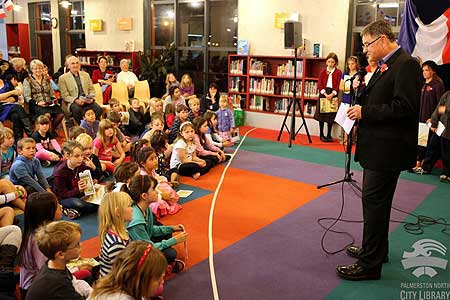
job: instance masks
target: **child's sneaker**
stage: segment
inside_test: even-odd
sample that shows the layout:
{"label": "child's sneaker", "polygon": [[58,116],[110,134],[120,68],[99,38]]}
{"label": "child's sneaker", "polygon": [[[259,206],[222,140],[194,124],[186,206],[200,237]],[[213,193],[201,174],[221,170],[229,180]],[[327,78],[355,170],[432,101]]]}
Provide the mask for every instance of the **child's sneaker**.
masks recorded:
{"label": "child's sneaker", "polygon": [[450,182],[450,177],[444,174],[443,174],[441,175],[440,176],[440,181],[443,182]]}
{"label": "child's sneaker", "polygon": [[80,217],[80,213],[77,210],[69,208],[63,208],[63,214],[68,217],[68,218],[74,220],[72,219],[76,219]]}

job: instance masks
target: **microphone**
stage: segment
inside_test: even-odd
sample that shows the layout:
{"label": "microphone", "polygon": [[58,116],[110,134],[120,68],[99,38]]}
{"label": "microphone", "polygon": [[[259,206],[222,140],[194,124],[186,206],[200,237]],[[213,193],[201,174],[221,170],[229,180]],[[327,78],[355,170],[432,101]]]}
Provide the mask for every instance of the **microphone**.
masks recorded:
{"label": "microphone", "polygon": [[356,78],[359,78],[359,81],[362,82],[364,77],[367,73],[367,72],[366,68],[362,67],[363,68],[360,68],[356,74],[349,79],[352,81]]}

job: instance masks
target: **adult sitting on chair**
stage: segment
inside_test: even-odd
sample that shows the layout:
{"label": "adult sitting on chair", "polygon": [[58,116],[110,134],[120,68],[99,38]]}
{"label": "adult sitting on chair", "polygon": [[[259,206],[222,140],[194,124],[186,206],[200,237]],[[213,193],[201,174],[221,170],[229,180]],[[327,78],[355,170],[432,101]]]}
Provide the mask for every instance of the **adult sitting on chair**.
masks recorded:
{"label": "adult sitting on chair", "polygon": [[88,108],[94,109],[96,119],[100,119],[102,112],[102,108],[96,103],[94,98],[95,94],[94,88],[89,74],[83,71],[80,71],[80,66],[78,58],[74,56],[72,56],[67,59],[67,63],[70,71],[60,76],[59,81],[59,86],[63,103],[62,107],[67,115],[70,111],[75,119],[79,124],[83,116],[83,111]]}
{"label": "adult sitting on chair", "polygon": [[23,84],[25,101],[29,103],[31,116],[33,121],[40,115],[49,114],[52,120],[51,127],[51,131],[54,132],[64,118],[64,114],[55,97],[51,84],[50,79],[44,75],[44,64],[39,59],[35,59],[30,62],[30,68],[32,72],[31,76],[25,79]]}
{"label": "adult sitting on chair", "polygon": [[127,86],[129,94],[129,98],[133,98],[135,82],[139,80],[135,74],[131,71],[129,71],[129,61],[126,59],[121,59],[120,64],[121,72],[118,73],[116,78],[117,82],[125,82]]}
{"label": "adult sitting on chair", "polygon": [[0,79],[0,121],[2,122],[7,119],[12,122],[12,128],[14,133],[14,137],[16,142],[24,136],[23,133],[24,129],[28,136],[31,136],[32,132],[30,121],[25,112],[23,108],[18,102],[18,97],[22,95],[22,90],[14,88],[18,85],[17,77],[13,74],[9,74],[6,81]]}
{"label": "adult sitting on chair", "polygon": [[103,104],[108,104],[111,97],[111,84],[115,81],[115,77],[114,73],[110,70],[107,69],[107,58],[104,56],[100,56],[97,60],[99,68],[99,69],[94,70],[92,73],[92,80],[94,84],[98,83],[101,85],[103,96]]}

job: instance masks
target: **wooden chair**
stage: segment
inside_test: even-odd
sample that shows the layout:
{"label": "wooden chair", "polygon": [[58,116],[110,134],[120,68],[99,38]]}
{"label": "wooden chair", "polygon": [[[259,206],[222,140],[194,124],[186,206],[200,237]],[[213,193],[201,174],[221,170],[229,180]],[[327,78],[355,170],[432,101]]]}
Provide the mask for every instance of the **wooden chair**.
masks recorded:
{"label": "wooden chair", "polygon": [[104,116],[107,115],[108,112],[110,108],[111,107],[107,104],[103,104],[104,99],[103,98],[103,92],[101,87],[99,83],[95,83],[97,84],[93,84],[93,85],[95,92],[95,99],[97,103],[103,110],[103,114]]}
{"label": "wooden chair", "polygon": [[129,100],[128,94],[128,90],[126,84],[123,82],[118,82],[116,83],[112,83],[112,93],[111,98],[116,98],[119,102],[120,104],[125,106],[126,107],[130,106],[129,105],[128,98]]}
{"label": "wooden chair", "polygon": [[147,108],[149,106],[150,102],[150,88],[147,80],[142,80],[144,81],[139,81],[135,82],[134,97],[134,98],[138,99],[142,102],[146,104]]}

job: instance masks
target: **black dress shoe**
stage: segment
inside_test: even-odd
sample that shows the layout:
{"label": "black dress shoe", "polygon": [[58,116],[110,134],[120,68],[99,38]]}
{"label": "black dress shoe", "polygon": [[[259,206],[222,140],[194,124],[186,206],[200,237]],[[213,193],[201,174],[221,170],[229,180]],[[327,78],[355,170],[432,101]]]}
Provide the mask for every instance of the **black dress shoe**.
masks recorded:
{"label": "black dress shoe", "polygon": [[326,136],[320,136],[320,140],[323,142],[328,142],[328,140],[324,137]]}
{"label": "black dress shoe", "polygon": [[331,137],[326,137],[327,142],[333,142],[333,138]]}
{"label": "black dress shoe", "polygon": [[[361,254],[363,250],[362,249],[361,247],[352,245],[347,247],[346,250],[347,255],[348,255],[355,258],[360,259]],[[383,263],[388,263],[389,261],[389,260],[388,256],[386,256],[383,261]]]}
{"label": "black dress shoe", "polygon": [[381,267],[377,267],[369,269],[362,266],[361,266],[359,262],[353,264],[347,265],[337,266],[336,271],[338,276],[346,280],[358,281],[365,280],[379,280],[381,276]]}

